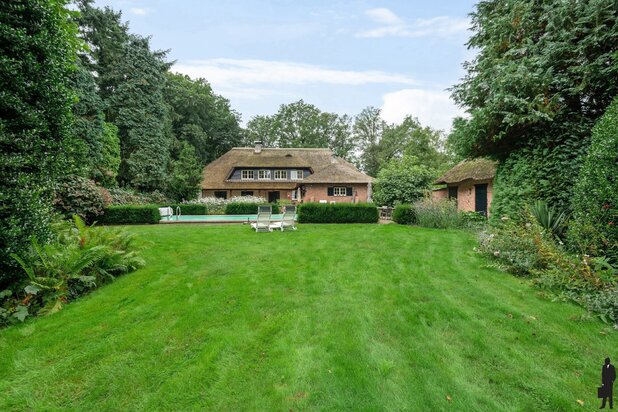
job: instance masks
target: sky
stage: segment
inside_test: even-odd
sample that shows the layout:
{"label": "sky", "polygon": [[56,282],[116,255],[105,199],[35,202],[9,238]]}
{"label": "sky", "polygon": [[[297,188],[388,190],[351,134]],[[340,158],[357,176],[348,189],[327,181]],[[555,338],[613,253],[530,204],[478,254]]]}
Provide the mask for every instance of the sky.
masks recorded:
{"label": "sky", "polygon": [[195,78],[202,77],[210,82],[214,91],[230,100],[232,108],[240,113],[244,124],[256,115],[271,115],[282,105],[302,99],[325,111],[354,116],[367,106],[380,107],[385,121],[399,123],[407,114],[417,117],[422,124],[449,131],[453,117],[465,114],[451,100],[447,89],[464,76],[462,63],[475,55],[465,45],[470,35],[468,14],[473,11],[474,2],[468,0],[332,1],[253,0],[96,0],[97,6],[109,6],[123,12],[123,18],[129,22],[131,32],[152,36],[151,45],[156,49],[170,50],[169,59],[175,61],[172,71],[183,73]]}

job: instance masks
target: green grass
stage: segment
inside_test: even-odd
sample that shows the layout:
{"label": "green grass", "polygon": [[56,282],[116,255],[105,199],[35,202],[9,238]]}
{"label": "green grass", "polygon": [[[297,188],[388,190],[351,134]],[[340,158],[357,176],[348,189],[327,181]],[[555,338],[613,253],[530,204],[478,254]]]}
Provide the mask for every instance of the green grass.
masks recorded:
{"label": "green grass", "polygon": [[574,305],[544,299],[528,282],[486,267],[483,259],[472,251],[476,240],[468,233],[389,225],[304,225],[296,232],[255,234],[247,226],[157,225],[131,228],[150,242],[144,253],[148,265],[66,307],[61,313],[0,331],[0,410],[146,410],[397,410],[591,410],[599,407],[595,397],[603,358],[618,347],[618,334]]}

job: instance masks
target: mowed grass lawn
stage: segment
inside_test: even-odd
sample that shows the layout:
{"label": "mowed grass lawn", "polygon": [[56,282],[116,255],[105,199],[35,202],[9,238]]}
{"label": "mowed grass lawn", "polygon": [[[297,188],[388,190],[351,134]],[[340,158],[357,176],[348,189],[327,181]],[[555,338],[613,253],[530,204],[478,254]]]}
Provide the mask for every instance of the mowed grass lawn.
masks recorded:
{"label": "mowed grass lawn", "polygon": [[486,262],[474,252],[475,238],[469,233],[387,225],[303,225],[297,232],[253,234],[247,226],[161,225],[129,228],[148,243],[144,253],[148,266],[121,278],[53,315],[0,331],[0,410],[153,411],[157,410],[278,411],[335,410],[594,410],[600,405],[595,398],[602,360],[618,348],[618,334],[574,305],[546,300],[526,281],[486,267]]}

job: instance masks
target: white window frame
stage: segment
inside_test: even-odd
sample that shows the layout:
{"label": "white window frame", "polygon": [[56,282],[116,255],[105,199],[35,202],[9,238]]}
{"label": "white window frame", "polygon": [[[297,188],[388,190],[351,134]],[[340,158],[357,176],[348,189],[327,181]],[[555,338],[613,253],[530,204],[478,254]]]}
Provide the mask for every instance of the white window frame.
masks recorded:
{"label": "white window frame", "polygon": [[271,178],[271,171],[266,169],[261,169],[263,170],[258,170],[258,180],[270,180]]}
{"label": "white window frame", "polygon": [[296,189],[291,192],[291,200],[296,201],[298,200],[298,193],[297,189]]}
{"label": "white window frame", "polygon": [[303,178],[304,174],[302,170],[293,170],[290,172],[291,180],[303,180]]}
{"label": "white window frame", "polygon": [[[274,173],[274,180],[286,180],[288,179],[288,175],[287,170],[275,170]],[[283,177],[280,176],[283,175]]]}
{"label": "white window frame", "polygon": [[348,196],[347,195],[347,188],[345,187],[344,187],[337,186],[333,187],[333,196],[340,197]]}
{"label": "white window frame", "polygon": [[[254,170],[241,170],[241,180],[254,180],[255,176],[255,174]],[[249,176],[251,177],[248,177]]]}

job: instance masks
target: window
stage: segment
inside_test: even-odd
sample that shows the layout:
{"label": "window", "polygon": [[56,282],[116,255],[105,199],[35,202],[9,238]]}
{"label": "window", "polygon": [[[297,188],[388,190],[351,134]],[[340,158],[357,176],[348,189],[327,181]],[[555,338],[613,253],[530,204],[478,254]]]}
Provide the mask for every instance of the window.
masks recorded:
{"label": "window", "polygon": [[242,170],[241,173],[241,180],[253,180],[254,178],[254,171],[252,170]]}
{"label": "window", "polygon": [[275,170],[274,173],[274,179],[277,180],[286,180],[287,178],[287,171],[285,170]]}
{"label": "window", "polygon": [[258,180],[269,180],[271,177],[271,171],[269,170],[259,170],[258,173]]}
{"label": "window", "polygon": [[333,190],[333,195],[336,196],[346,196],[347,194],[346,187],[334,187]]}
{"label": "window", "polygon": [[303,171],[301,170],[293,170],[289,173],[291,174],[291,179],[294,180],[302,180],[303,178]]}
{"label": "window", "polygon": [[293,190],[291,193],[291,200],[295,201],[298,200],[298,195],[297,197],[298,193],[297,190]]}
{"label": "window", "polygon": [[254,192],[252,191],[241,191],[241,196],[253,196]]}
{"label": "window", "polygon": [[228,198],[227,197],[227,191],[215,191],[214,194],[215,198],[224,199]]}
{"label": "window", "polygon": [[456,186],[451,186],[449,187],[448,188],[448,198],[450,199],[454,199],[456,200],[458,196],[458,187]]}

